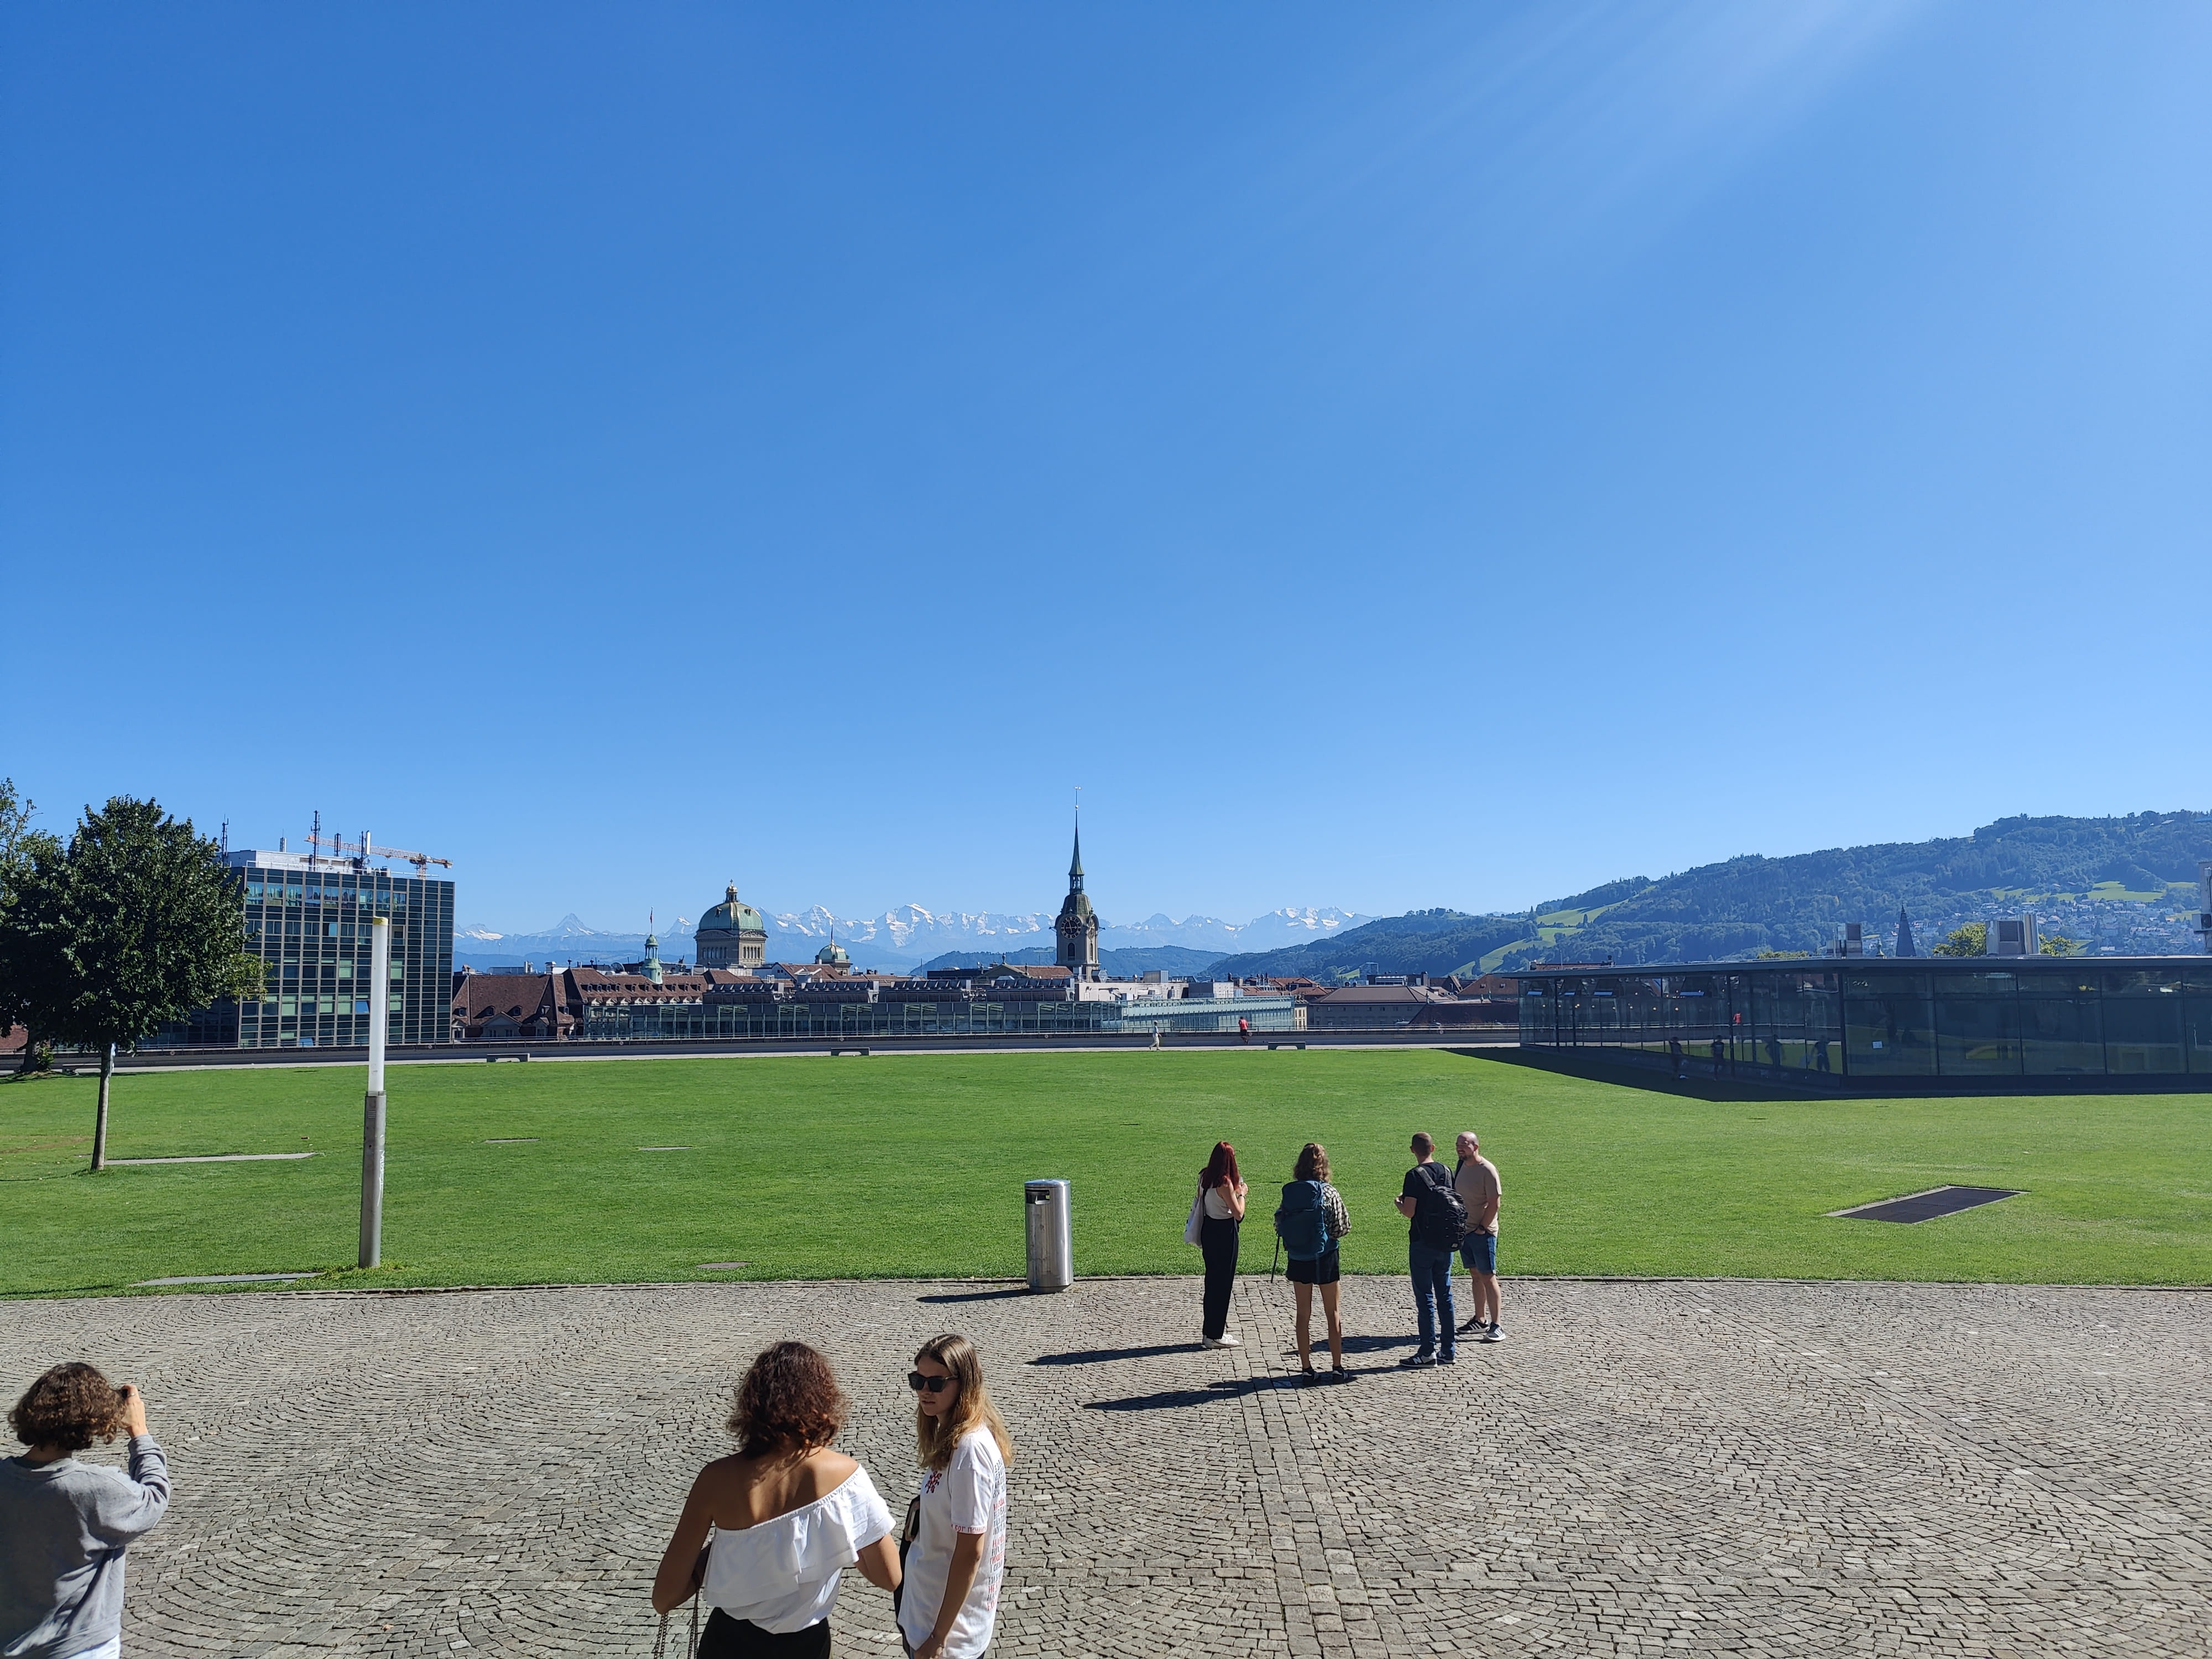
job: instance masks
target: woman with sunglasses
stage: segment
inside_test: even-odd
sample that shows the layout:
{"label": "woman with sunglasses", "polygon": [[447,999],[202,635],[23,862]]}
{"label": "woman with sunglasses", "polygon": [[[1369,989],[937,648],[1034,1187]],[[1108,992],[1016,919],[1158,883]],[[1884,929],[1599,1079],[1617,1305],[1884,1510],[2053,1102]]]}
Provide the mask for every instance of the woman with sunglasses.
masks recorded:
{"label": "woman with sunglasses", "polygon": [[[708,1464],[695,1481],[654,1581],[652,1599],[656,1611],[666,1615],[697,1590],[713,1612],[699,1643],[698,1659],[821,1659],[830,1653],[830,1619],[844,1568],[856,1565],[878,1588],[896,1591],[901,1578],[892,1518],[866,1472],[855,1460],[830,1449],[848,1415],[848,1403],[824,1356],[804,1343],[785,1340],[763,1351],[744,1376],[727,1427],[741,1443],[738,1454]],[[701,1551],[713,1531],[701,1578]]]}
{"label": "woman with sunglasses", "polygon": [[984,1653],[991,1640],[1004,1566],[1008,1465],[1013,1454],[1011,1438],[985,1388],[977,1350],[967,1338],[947,1334],[928,1341],[916,1355],[908,1382],[916,1395],[918,1456],[926,1474],[915,1506],[917,1522],[905,1560],[899,1620],[905,1652],[915,1659],[972,1659]]}
{"label": "woman with sunglasses", "polygon": [[1214,1349],[1240,1346],[1241,1339],[1225,1330],[1239,1256],[1241,1223],[1246,1209],[1247,1186],[1242,1180],[1234,1148],[1228,1141],[1218,1141],[1200,1177],[1200,1200],[1203,1213],[1199,1242],[1203,1255],[1205,1274],[1202,1297],[1202,1347]]}

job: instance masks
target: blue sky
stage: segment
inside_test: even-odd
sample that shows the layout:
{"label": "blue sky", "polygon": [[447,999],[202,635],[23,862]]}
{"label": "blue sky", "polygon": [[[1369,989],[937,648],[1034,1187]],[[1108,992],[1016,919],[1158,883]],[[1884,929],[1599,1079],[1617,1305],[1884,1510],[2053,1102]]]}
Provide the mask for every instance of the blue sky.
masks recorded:
{"label": "blue sky", "polygon": [[84,801],[139,793],[257,845],[325,818],[455,859],[463,916],[514,927],[696,914],[729,877],[769,907],[1031,908],[1057,902],[1072,787],[1083,785],[1091,888],[1109,919],[1332,902],[1368,912],[1504,907],[1735,854],[1960,833],[2002,815],[2212,806],[2203,707],[2212,684],[2212,12],[2201,6],[1745,5],[40,7],[0,9],[0,763],[62,828]]}

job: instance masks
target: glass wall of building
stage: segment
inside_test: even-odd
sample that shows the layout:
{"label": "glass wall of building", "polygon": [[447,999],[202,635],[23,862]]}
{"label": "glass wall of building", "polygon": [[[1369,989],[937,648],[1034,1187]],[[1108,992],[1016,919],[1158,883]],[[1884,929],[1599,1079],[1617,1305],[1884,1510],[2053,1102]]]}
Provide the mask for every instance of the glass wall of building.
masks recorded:
{"label": "glass wall of building", "polygon": [[1597,1047],[1630,1050],[1656,1060],[1692,1059],[1704,1062],[1820,1073],[1838,1070],[1844,1030],[1837,973],[1826,970],[1795,969],[1766,974],[1712,969],[1522,978],[1521,1044],[1530,1047]]}
{"label": "glass wall of building", "polygon": [[695,1004],[604,1004],[586,1009],[578,1036],[586,1041],[733,1041],[760,1038],[834,1039],[912,1036],[1235,1031],[1240,1016],[1256,1031],[1295,1030],[1298,1010],[1294,997],[1109,1001],[1012,995],[1000,988],[917,987],[915,995],[885,990],[872,1000],[856,994],[854,988],[816,985],[780,996],[769,990],[717,991]]}
{"label": "glass wall of building", "polygon": [[[389,1017],[387,1040],[395,1046],[450,1042],[453,883],[449,880],[395,875],[343,862],[254,852],[232,854],[245,947],[262,960],[265,983],[260,1000],[216,1005],[170,1027],[143,1046],[330,1047],[366,1045],[373,998],[384,997]],[[370,927],[377,915],[392,919],[389,978],[382,987],[372,985]]]}
{"label": "glass wall of building", "polygon": [[2187,958],[2082,962],[2037,958],[2007,966],[1987,957],[1925,962],[1811,965],[1746,963],[1634,974],[1534,974],[1522,977],[1521,1042],[1525,1048],[1610,1048],[1730,1072],[1808,1073],[1884,1079],[2212,1075],[2212,964]]}

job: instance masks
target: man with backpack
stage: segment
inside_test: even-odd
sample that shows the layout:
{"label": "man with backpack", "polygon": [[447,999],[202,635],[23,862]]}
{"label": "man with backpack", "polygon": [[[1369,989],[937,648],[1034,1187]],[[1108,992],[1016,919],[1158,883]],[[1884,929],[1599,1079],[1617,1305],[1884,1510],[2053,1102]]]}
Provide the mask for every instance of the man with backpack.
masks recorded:
{"label": "man with backpack", "polygon": [[1454,1253],[1468,1230],[1468,1208],[1455,1188],[1452,1173],[1433,1159],[1434,1141],[1426,1133],[1416,1133],[1410,1142],[1415,1166],[1407,1172],[1396,1206],[1410,1220],[1409,1262],[1419,1319],[1419,1348],[1400,1364],[1411,1368],[1455,1363],[1455,1331],[1451,1275]]}

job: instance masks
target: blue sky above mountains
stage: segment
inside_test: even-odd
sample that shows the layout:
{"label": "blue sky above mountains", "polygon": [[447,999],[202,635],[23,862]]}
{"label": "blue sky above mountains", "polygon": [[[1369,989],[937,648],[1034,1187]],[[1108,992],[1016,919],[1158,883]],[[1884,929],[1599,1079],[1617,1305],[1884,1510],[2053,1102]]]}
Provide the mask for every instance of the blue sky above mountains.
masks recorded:
{"label": "blue sky above mountains", "polygon": [[6,8],[0,43],[0,544],[14,619],[0,662],[8,772],[63,824],[82,802],[134,791],[261,845],[325,820],[454,858],[465,915],[629,918],[694,908],[732,877],[764,908],[1035,910],[1057,902],[1073,786],[1083,785],[1092,895],[1109,915],[1252,915],[1288,897],[1372,914],[1518,907],[1619,872],[1962,832],[2010,812],[2127,813],[2202,793],[2212,499],[2212,15],[2194,5],[1721,4],[1048,10],[1013,7]]}

